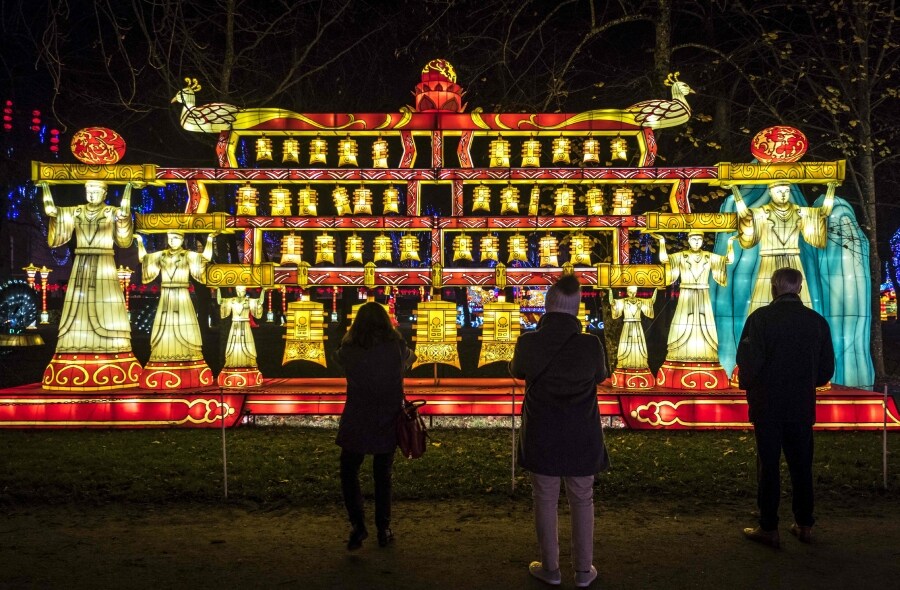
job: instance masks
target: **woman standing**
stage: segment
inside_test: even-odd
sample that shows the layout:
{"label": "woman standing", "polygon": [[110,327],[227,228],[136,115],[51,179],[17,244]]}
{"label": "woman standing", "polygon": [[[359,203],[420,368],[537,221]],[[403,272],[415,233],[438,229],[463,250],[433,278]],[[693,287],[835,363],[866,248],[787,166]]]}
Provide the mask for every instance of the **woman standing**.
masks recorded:
{"label": "woman standing", "polygon": [[347,384],[346,402],[335,442],[342,448],[340,459],[340,477],[343,497],[352,529],[347,544],[347,550],[358,550],[368,535],[366,526],[363,499],[359,481],[359,470],[366,454],[373,455],[375,499],[375,518],[379,546],[384,547],[393,541],[393,534],[390,528],[391,514],[391,482],[393,458],[397,444],[395,421],[403,401],[403,373],[414,361],[414,355],[407,347],[400,333],[394,328],[384,306],[374,302],[369,302],[361,306],[337,353],[339,362],[345,369]]}

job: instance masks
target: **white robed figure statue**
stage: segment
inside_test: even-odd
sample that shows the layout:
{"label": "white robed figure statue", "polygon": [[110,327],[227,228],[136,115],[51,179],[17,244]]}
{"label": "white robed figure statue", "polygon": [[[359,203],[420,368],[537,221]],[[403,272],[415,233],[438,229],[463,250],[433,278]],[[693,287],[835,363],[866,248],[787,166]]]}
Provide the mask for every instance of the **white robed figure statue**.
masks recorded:
{"label": "white robed figure statue", "polygon": [[258,299],[253,299],[246,295],[246,286],[235,286],[235,297],[222,298],[220,289],[217,290],[217,301],[220,307],[220,314],[223,319],[231,315],[231,325],[226,346],[224,366],[217,379],[217,383],[223,387],[237,387],[257,386],[262,384],[262,376],[258,369],[256,347],[250,324],[250,317],[263,318],[266,288],[262,288]]}
{"label": "white robed figure statue", "polygon": [[625,298],[614,299],[612,289],[609,293],[612,319],[623,318],[623,325],[617,348],[617,363],[612,375],[612,386],[630,389],[647,389],[655,385],[655,380],[649,368],[646,341],[641,321],[641,314],[652,319],[654,315],[654,304],[657,294],[655,288],[651,297],[647,298],[637,297],[637,286],[627,286]]}

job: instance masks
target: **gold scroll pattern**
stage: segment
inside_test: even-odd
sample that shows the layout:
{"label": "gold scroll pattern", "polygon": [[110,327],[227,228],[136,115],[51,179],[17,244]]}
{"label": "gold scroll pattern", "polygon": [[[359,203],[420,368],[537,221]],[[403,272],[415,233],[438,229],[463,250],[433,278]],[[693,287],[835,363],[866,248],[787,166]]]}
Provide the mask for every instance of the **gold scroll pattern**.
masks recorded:
{"label": "gold scroll pattern", "polygon": [[132,165],[101,165],[44,163],[32,161],[32,181],[37,182],[47,181],[57,183],[80,183],[87,180],[101,180],[109,182],[156,182],[157,168],[155,164]]}
{"label": "gold scroll pattern", "polygon": [[718,180],[716,184],[767,184],[775,180],[785,180],[795,183],[810,183],[843,182],[846,174],[846,160],[830,162],[765,163],[754,164],[748,163],[718,163]]}
{"label": "gold scroll pattern", "polygon": [[647,212],[645,232],[682,232],[690,230],[698,230],[714,232],[731,232],[737,230],[737,217],[735,213],[695,213],[691,214]]}
{"label": "gold scroll pattern", "polygon": [[232,287],[237,286],[260,287],[274,287],[274,263],[269,262],[260,264],[213,264],[208,266],[206,276],[206,284],[210,287]]}
{"label": "gold scroll pattern", "polygon": [[598,275],[596,288],[623,288],[628,286],[665,288],[671,281],[671,270],[665,265],[643,264],[619,265],[613,265],[605,263],[596,264]]}
{"label": "gold scroll pattern", "polygon": [[482,335],[478,338],[483,341],[479,357],[478,367],[495,362],[508,361],[512,359],[516,340],[520,334],[519,308],[518,304],[502,302],[489,302],[484,304],[483,313],[484,321]]}
{"label": "gold scroll pattern", "polygon": [[325,334],[325,313],[323,304],[310,301],[295,301],[288,304],[286,319],[286,333],[283,337],[286,341],[282,364],[298,360],[313,362],[327,368],[327,361],[324,348]]}
{"label": "gold scroll pattern", "polygon": [[135,229],[142,233],[162,233],[172,231],[176,231],[188,233],[220,233],[226,231],[226,213],[215,213],[201,214],[153,213],[143,214],[137,213],[135,217]]}

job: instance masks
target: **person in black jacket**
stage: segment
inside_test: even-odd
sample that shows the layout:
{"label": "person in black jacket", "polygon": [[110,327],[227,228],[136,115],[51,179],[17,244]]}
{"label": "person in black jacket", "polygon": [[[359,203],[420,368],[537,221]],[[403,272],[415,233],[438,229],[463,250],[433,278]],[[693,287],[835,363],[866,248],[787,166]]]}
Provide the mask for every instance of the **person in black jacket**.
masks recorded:
{"label": "person in black jacket", "polygon": [[523,334],[517,340],[510,370],[514,377],[525,380],[526,386],[522,412],[522,427],[518,450],[519,466],[531,472],[536,529],[542,560],[530,563],[529,571],[535,577],[551,585],[558,585],[561,581],[557,527],[557,506],[561,481],[565,480],[566,494],[571,511],[572,553],[576,587],[588,587],[598,575],[593,563],[593,476],[609,467],[598,408],[597,385],[607,377],[604,346],[596,336],[582,333],[582,326],[577,316],[581,298],[579,281],[572,275],[566,275],[547,291],[544,314],[535,332]]}
{"label": "person in black jacket", "polygon": [[403,400],[403,373],[414,361],[414,355],[407,347],[401,335],[393,326],[383,306],[375,302],[368,302],[360,307],[337,352],[338,360],[345,370],[347,382],[346,402],[340,421],[336,442],[342,449],[340,459],[340,475],[342,494],[352,528],[347,545],[348,550],[358,550],[368,535],[365,520],[363,499],[359,479],[359,470],[366,454],[372,454],[375,492],[375,518],[379,546],[384,547],[395,540],[391,527],[391,486],[393,458],[397,444],[395,422]]}
{"label": "person in black jacket", "polygon": [[794,268],[780,268],[774,272],[771,280],[773,301],[750,314],[742,332],[737,352],[740,387],[746,390],[750,420],[754,426],[758,458],[757,462],[759,523],[756,528],[746,528],[742,531],[747,538],[776,548],[780,546],[778,528],[778,508],[780,496],[780,461],[782,449],[788,465],[793,491],[792,507],[795,520],[789,531],[801,541],[808,543],[812,540],[813,512],[813,426],[815,422],[816,387],[826,384],[834,373],[834,352],[828,323],[821,315],[803,304],[799,295],[802,285],[802,274]]}

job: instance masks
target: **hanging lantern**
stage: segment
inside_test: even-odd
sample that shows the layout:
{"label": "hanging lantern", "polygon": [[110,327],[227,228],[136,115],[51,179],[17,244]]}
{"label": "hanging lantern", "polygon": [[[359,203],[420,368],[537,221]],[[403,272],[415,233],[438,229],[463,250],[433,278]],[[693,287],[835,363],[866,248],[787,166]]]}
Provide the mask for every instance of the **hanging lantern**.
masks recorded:
{"label": "hanging lantern", "polygon": [[413,234],[404,234],[400,240],[400,262],[411,260],[420,261],[420,259],[418,251],[419,241],[417,236]]}
{"label": "hanging lantern", "polygon": [[485,302],[483,306],[483,318],[482,335],[478,337],[482,342],[479,358],[478,367],[495,362],[508,362],[512,359],[516,342],[521,330],[519,318],[521,309],[517,303],[507,303],[503,301]]}
{"label": "hanging lantern", "polygon": [[416,357],[412,369],[422,364],[437,363],[448,364],[460,369],[457,345],[458,340],[456,318],[457,310],[455,302],[449,301],[434,300],[420,303],[416,306],[413,338]]}
{"label": "hanging lantern", "polygon": [[634,200],[634,191],[626,186],[616,188],[613,194],[612,205],[612,215],[631,215],[631,211]]}
{"label": "hanging lantern", "polygon": [[372,191],[361,184],[360,187],[354,190],[353,195],[353,214],[363,214],[372,215]]}
{"label": "hanging lantern", "polygon": [[591,249],[592,239],[587,235],[580,233],[576,233],[570,237],[570,263],[574,265],[585,265],[589,266],[591,263]]}
{"label": "hanging lantern", "polygon": [[258,199],[258,191],[247,182],[245,185],[239,188],[237,192],[236,206],[237,210],[237,215],[242,216],[255,216]]}
{"label": "hanging lantern", "polygon": [[388,167],[387,158],[388,160],[388,143],[380,135],[372,145],[373,168],[378,168],[383,169]]}
{"label": "hanging lantern", "polygon": [[543,267],[555,267],[559,266],[558,259],[558,241],[553,235],[549,233],[539,239],[539,265]]}
{"label": "hanging lantern", "polygon": [[327,162],[327,142],[318,134],[310,143],[310,165],[317,164],[325,165]]}
{"label": "hanging lantern", "polygon": [[327,234],[322,234],[316,237],[315,250],[316,255],[315,264],[325,263],[334,264],[334,258],[336,249],[334,237]]}
{"label": "hanging lantern", "polygon": [[270,191],[270,198],[271,216],[291,216],[291,195],[288,189],[282,188],[280,185]]}
{"label": "hanging lantern", "polygon": [[536,183],[532,187],[530,194],[529,204],[528,209],[528,216],[537,216],[539,212],[540,186]]}
{"label": "hanging lantern", "polygon": [[392,243],[391,238],[383,234],[381,234],[374,239],[374,262],[385,262],[392,263]]}
{"label": "hanging lantern", "polygon": [[347,135],[344,139],[340,140],[338,148],[339,157],[338,166],[358,166],[357,159],[358,149],[357,142]]}
{"label": "hanging lantern", "polygon": [[627,160],[628,155],[627,152],[627,141],[618,134],[611,142],[610,145],[612,157],[613,160]]}
{"label": "hanging lantern", "polygon": [[272,161],[272,140],[264,135],[263,135],[256,140],[256,157],[257,161]]}
{"label": "hanging lantern", "polygon": [[300,147],[298,139],[288,138],[283,141],[283,154],[282,163],[299,163],[299,151]]}
{"label": "hanging lantern", "polygon": [[490,213],[490,203],[491,195],[490,188],[482,182],[474,188],[474,195],[473,199],[472,212],[482,211]]}
{"label": "hanging lantern", "polygon": [[522,167],[540,167],[541,146],[540,142],[532,134],[529,139],[524,142],[522,148]]}
{"label": "hanging lantern", "polygon": [[297,195],[298,201],[298,215],[303,216],[317,216],[317,191],[308,185],[304,188],[299,190]]}
{"label": "hanging lantern", "polygon": [[510,163],[510,147],[509,142],[503,139],[501,135],[498,135],[497,139],[490,143],[490,167],[509,167]]}
{"label": "hanging lantern", "polygon": [[290,263],[299,265],[302,261],[303,245],[302,238],[293,232],[282,237],[281,250],[281,256],[280,265],[284,265]]}
{"label": "hanging lantern", "polygon": [[528,246],[527,237],[517,233],[509,237],[508,246],[509,254],[508,263],[518,260],[519,261],[527,262],[527,250]]}
{"label": "hanging lantern", "polygon": [[574,215],[574,191],[564,183],[563,186],[556,189],[554,194],[555,210],[555,215]]}
{"label": "hanging lantern", "polygon": [[461,233],[453,239],[453,252],[452,261],[463,260],[473,261],[472,251],[473,245],[473,239],[464,233]]}
{"label": "hanging lantern", "polygon": [[594,185],[591,186],[586,193],[587,211],[588,215],[603,215],[603,195],[601,189]]}
{"label": "hanging lantern", "polygon": [[517,214],[519,211],[518,207],[519,203],[519,189],[510,183],[508,183],[501,191],[500,195],[501,205],[501,214]]}
{"label": "hanging lantern", "polygon": [[567,165],[571,163],[570,156],[570,151],[571,143],[569,139],[561,135],[559,137],[554,139],[552,143],[553,164],[565,164]]}
{"label": "hanging lantern", "polygon": [[338,184],[334,189],[332,193],[333,200],[336,211],[336,215],[341,216],[351,214],[350,199],[346,188]]}
{"label": "hanging lantern", "polygon": [[599,164],[600,161],[599,156],[599,141],[590,134],[588,134],[583,143],[583,164]]}
{"label": "hanging lantern", "polygon": [[481,237],[480,242],[480,253],[482,262],[491,260],[492,261],[499,261],[499,238],[496,236],[488,234]]}
{"label": "hanging lantern", "polygon": [[325,312],[323,304],[304,300],[291,302],[287,305],[286,316],[286,332],[284,336],[285,344],[282,364],[297,360],[313,362],[327,368],[327,357],[325,352],[324,341],[328,338],[325,334]]}
{"label": "hanging lantern", "polygon": [[345,245],[345,263],[363,263],[363,257],[364,245],[363,238],[354,233],[347,238]]}
{"label": "hanging lantern", "polygon": [[393,213],[395,214],[399,214],[399,209],[400,205],[399,198],[399,192],[397,188],[390,184],[384,191],[383,196],[383,214]]}

